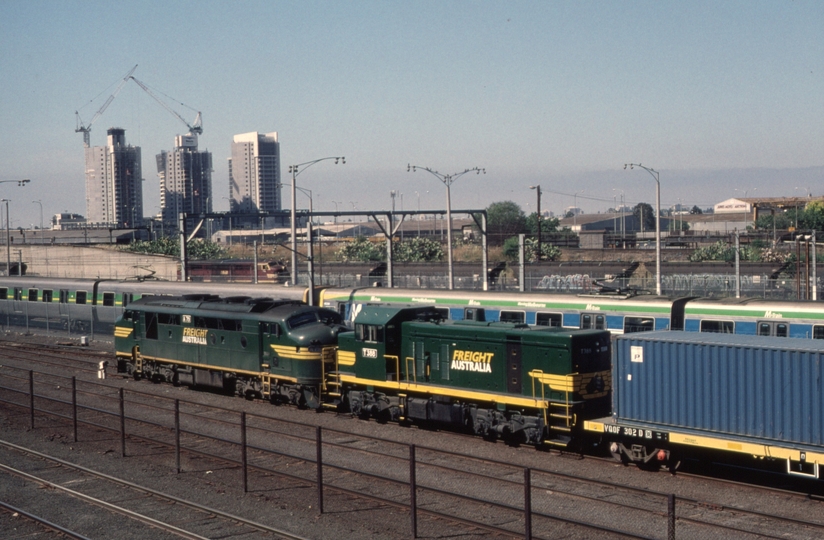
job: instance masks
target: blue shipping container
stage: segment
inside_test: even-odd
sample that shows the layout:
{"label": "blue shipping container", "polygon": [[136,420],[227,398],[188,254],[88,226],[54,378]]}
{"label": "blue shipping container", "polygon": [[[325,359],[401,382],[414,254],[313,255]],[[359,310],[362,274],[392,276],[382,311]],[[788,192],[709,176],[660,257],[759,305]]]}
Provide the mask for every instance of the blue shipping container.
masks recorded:
{"label": "blue shipping container", "polygon": [[824,340],[764,337],[740,335],[664,331],[621,335],[616,339],[613,372],[614,398],[613,416],[620,421],[632,421],[672,428],[683,428],[765,441],[779,441],[824,446],[824,394],[822,390],[822,361],[824,357]]}

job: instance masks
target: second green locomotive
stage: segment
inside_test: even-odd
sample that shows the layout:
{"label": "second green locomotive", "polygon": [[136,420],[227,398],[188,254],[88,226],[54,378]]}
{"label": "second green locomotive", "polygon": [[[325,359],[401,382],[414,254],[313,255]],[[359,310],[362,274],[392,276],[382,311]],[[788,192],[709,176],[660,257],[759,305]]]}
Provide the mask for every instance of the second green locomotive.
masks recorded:
{"label": "second green locomotive", "polygon": [[566,445],[580,433],[584,419],[609,413],[611,394],[610,332],[598,330],[566,330],[514,324],[439,320],[431,308],[366,306],[357,317],[354,331],[339,335],[338,364],[334,382],[327,387],[339,386],[338,398],[352,413],[380,419],[456,428],[491,438],[502,438],[514,443]]}

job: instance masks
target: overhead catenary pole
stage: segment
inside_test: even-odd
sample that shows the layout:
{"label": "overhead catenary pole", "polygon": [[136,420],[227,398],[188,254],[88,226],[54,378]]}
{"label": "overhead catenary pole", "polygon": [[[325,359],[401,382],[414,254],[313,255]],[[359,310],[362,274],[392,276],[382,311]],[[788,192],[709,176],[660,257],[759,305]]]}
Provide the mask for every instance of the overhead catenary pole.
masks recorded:
{"label": "overhead catenary pole", "polygon": [[470,172],[476,172],[476,174],[486,173],[485,168],[480,168],[476,167],[449,175],[445,175],[427,167],[413,166],[409,163],[407,167],[407,172],[415,172],[419,168],[428,172],[440,180],[447,187],[447,241],[448,263],[448,290],[454,289],[453,255],[452,252],[452,230],[451,207],[451,184],[457,179]]}

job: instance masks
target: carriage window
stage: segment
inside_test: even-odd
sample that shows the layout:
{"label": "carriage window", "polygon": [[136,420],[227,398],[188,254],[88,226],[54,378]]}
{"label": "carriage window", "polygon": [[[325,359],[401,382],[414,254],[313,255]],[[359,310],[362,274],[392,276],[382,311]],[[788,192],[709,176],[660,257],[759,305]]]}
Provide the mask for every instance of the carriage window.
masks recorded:
{"label": "carriage window", "polygon": [[703,320],[700,324],[700,332],[719,333],[734,333],[734,321],[723,321]]}
{"label": "carriage window", "polygon": [[559,329],[562,325],[562,314],[558,313],[537,313],[536,318],[536,324],[539,326],[558,327]]}
{"label": "carriage window", "polygon": [[601,314],[593,314],[585,313],[581,315],[581,320],[580,329],[606,329],[605,316]]}
{"label": "carriage window", "polygon": [[624,333],[645,332],[654,330],[654,318],[630,317],[624,317]]}
{"label": "carriage window", "polygon": [[814,325],[813,328],[813,333],[812,338],[815,339],[824,339],[824,326],[820,325]]}
{"label": "carriage window", "polygon": [[788,337],[788,324],[784,323],[776,323],[775,328],[775,335],[778,337]]}
{"label": "carriage window", "polygon": [[32,302],[36,302],[38,299],[38,289],[29,289],[28,292],[28,301]]}
{"label": "carriage window", "polygon": [[486,320],[485,316],[485,312],[484,308],[464,308],[464,320],[482,321],[482,322]]}
{"label": "carriage window", "polygon": [[53,301],[53,291],[48,289],[44,289],[42,295],[42,301],[45,302],[49,302],[49,303]]}
{"label": "carriage window", "polygon": [[87,291],[77,291],[76,294],[76,299],[75,303],[84,305],[87,301]]}
{"label": "carriage window", "polygon": [[519,311],[503,311],[503,309],[500,313],[500,322],[521,323],[525,323],[525,312]]}
{"label": "carriage window", "polygon": [[115,294],[112,292],[104,292],[103,295],[103,306],[110,306],[110,307],[115,305]]}
{"label": "carriage window", "polygon": [[4,287],[3,287],[1,288],[0,289],[0,300],[7,300],[8,298],[8,288]]}
{"label": "carriage window", "polygon": [[69,297],[69,291],[64,289],[63,288],[60,292],[59,299],[59,303],[68,303]]}

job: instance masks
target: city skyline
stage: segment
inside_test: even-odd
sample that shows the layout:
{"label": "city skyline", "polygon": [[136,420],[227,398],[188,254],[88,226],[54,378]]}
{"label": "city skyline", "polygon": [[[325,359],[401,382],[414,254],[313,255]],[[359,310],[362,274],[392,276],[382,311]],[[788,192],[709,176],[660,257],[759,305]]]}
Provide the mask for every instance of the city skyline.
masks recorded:
{"label": "city skyline", "polygon": [[[609,207],[622,191],[627,202],[652,202],[655,185],[644,171],[623,171],[623,163],[639,162],[660,172],[662,207],[680,203],[705,207],[747,191],[762,196],[793,196],[805,190],[820,196],[824,165],[821,155],[824,105],[818,96],[824,80],[824,6],[817,2],[584,3],[531,2],[463,4],[458,2],[426,3],[245,2],[242,9],[218,1],[164,4],[147,0],[126,5],[46,0],[37,3],[7,2],[0,5],[0,39],[4,52],[0,83],[0,116],[6,128],[0,136],[0,180],[32,179],[26,187],[0,183],[0,195],[12,200],[12,220],[23,226],[39,222],[39,207],[29,201],[41,198],[44,214],[85,211],[83,136],[75,131],[75,110],[88,122],[132,66],[139,65],[133,75],[168,97],[170,106],[188,121],[202,110],[204,130],[199,147],[214,154],[214,191],[227,193],[229,148],[233,134],[277,131],[283,167],[332,155],[346,155],[347,167],[316,166],[300,177],[299,186],[313,190],[315,210],[391,208],[393,189],[399,209],[444,209],[445,189],[435,178],[406,173],[408,162],[449,174],[473,167],[486,168],[487,175],[460,178],[452,188],[452,208],[478,208],[503,200],[534,206],[531,184],[543,186],[542,208],[558,213],[576,200],[586,213]],[[130,81],[92,127],[91,146],[101,146],[108,127],[126,128],[131,143],[153,157],[188,129]],[[144,162],[144,214],[154,215],[159,205],[159,179]],[[228,210],[228,201],[216,195],[214,210]]]}

